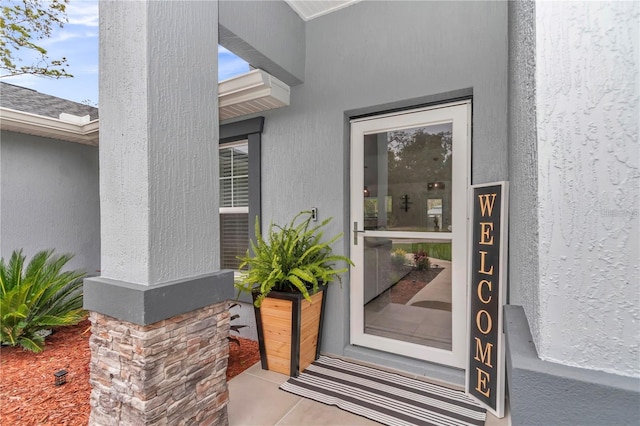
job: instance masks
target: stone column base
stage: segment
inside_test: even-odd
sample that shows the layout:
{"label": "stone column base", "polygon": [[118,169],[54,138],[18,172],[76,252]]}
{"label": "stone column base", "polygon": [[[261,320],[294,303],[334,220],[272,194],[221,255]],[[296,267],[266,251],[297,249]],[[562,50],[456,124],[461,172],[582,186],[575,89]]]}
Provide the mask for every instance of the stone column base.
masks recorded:
{"label": "stone column base", "polygon": [[92,387],[90,425],[214,425],[228,424],[227,412],[228,394],[226,379],[228,355],[229,314],[225,301],[148,325],[139,325],[91,311],[89,318],[92,324],[90,378]]}

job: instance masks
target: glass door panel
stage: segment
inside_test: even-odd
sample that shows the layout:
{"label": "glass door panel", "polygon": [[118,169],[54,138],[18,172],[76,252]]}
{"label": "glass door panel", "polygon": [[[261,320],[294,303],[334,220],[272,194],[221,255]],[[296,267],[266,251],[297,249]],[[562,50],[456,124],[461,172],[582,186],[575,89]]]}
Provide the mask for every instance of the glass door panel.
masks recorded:
{"label": "glass door panel", "polygon": [[451,226],[452,145],[452,122],[436,125],[364,135],[364,189],[365,229],[373,230],[433,232],[450,232]]}
{"label": "glass door panel", "polygon": [[470,104],[466,102],[448,106],[352,121],[351,136],[352,149],[351,206],[353,229],[351,255],[356,265],[351,272],[351,343],[455,366],[463,366],[466,319],[466,192],[468,185],[468,129]]}
{"label": "glass door panel", "polygon": [[364,239],[364,333],[447,350],[451,350],[451,309],[452,305],[451,278],[451,243],[443,240],[374,237]]}

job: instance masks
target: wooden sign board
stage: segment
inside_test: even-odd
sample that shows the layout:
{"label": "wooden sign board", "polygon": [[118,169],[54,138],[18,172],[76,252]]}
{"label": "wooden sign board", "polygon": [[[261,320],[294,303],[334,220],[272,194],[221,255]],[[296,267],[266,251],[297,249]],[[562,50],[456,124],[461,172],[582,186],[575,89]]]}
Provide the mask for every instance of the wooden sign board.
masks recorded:
{"label": "wooden sign board", "polygon": [[470,258],[471,259],[468,312],[469,324],[469,336],[466,378],[466,392],[498,417],[504,417],[505,384],[505,348],[503,328],[503,306],[506,302],[506,277],[508,218],[507,212],[508,190],[508,182],[498,182],[489,184],[473,185],[471,189],[471,204],[472,208]]}

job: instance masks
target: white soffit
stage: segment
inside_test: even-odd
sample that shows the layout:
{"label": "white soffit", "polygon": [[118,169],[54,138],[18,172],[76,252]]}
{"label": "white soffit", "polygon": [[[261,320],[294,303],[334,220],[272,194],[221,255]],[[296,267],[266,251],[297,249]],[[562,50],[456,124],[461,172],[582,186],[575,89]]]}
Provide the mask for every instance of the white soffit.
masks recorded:
{"label": "white soffit", "polygon": [[363,0],[285,0],[289,5],[303,20],[308,21],[359,2]]}
{"label": "white soffit", "polygon": [[88,116],[84,117],[78,117],[67,114],[61,114],[59,119],[28,113],[2,107],[0,110],[0,128],[4,130],[62,140],[95,146],[99,144],[99,120],[88,121]]}
{"label": "white soffit", "polygon": [[267,73],[259,69],[255,69],[245,74],[223,81],[219,83],[219,117],[221,121],[232,118],[290,105],[290,90],[289,86]]}
{"label": "white soffit", "polygon": [[[289,86],[264,71],[257,69],[245,74],[223,81],[219,83],[219,117],[223,120],[290,105],[290,90]],[[2,107],[0,111],[0,128],[4,130],[96,146],[99,144],[99,119],[89,121],[89,116],[79,117],[62,113],[58,119],[24,112]]]}

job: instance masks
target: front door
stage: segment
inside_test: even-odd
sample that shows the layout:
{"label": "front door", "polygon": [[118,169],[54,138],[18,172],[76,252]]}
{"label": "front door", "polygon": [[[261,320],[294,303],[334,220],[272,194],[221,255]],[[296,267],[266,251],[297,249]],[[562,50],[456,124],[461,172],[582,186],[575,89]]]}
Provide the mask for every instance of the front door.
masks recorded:
{"label": "front door", "polygon": [[470,100],[450,104],[352,120],[351,125],[351,257],[355,264],[351,271],[351,344],[358,345],[461,368],[465,366],[467,247],[467,193],[470,165]]}

